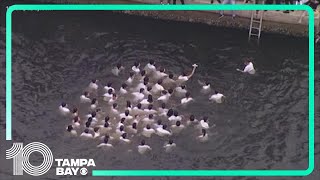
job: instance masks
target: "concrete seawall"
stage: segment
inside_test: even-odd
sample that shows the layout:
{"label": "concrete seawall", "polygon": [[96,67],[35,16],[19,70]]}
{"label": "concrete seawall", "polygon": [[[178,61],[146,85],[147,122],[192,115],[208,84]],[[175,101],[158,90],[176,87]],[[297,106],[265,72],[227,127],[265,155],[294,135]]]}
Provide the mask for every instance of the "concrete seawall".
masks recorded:
{"label": "concrete seawall", "polygon": [[[226,16],[220,19],[219,18],[219,12],[215,11],[120,11],[120,12],[128,14],[151,17],[158,19],[174,20],[178,21],[193,22],[203,23],[216,26],[223,27],[228,27],[242,29],[249,29],[250,19],[252,11],[236,11],[237,16],[234,21],[230,16]],[[284,13],[281,11],[267,11],[263,13],[262,33],[261,38],[263,38],[263,33],[267,32],[295,36],[300,36],[308,37],[308,16],[305,16],[300,24],[298,21],[303,11],[297,11],[288,13]],[[46,0],[37,0],[40,2],[60,3],[75,4],[159,4],[160,0],[62,0],[58,1]],[[209,4],[211,0],[185,0],[186,4]],[[315,15],[315,23],[316,33],[319,29],[319,15],[318,11]],[[226,11],[225,14],[227,15],[231,15],[231,11]],[[181,1],[177,0],[177,4],[179,2]]]}

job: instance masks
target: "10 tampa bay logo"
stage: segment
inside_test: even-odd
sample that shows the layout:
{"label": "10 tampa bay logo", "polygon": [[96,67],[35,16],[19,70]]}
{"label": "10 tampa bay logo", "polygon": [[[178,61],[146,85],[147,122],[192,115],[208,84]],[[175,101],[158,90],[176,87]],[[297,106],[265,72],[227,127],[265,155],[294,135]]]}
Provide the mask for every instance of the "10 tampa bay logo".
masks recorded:
{"label": "10 tampa bay logo", "polygon": [[[53,156],[52,152],[48,146],[42,143],[38,142],[34,142],[27,144],[24,148],[23,143],[13,143],[13,145],[10,149],[6,150],[6,159],[13,159],[13,175],[23,175],[23,171],[24,172],[32,176],[40,176],[48,172],[52,166],[53,162]],[[87,167],[96,167],[95,163],[93,159],[54,159],[57,163],[56,171],[56,175],[87,175],[88,171]],[[30,163],[30,155],[34,152],[39,152],[43,157],[43,161],[39,166],[35,166]]]}

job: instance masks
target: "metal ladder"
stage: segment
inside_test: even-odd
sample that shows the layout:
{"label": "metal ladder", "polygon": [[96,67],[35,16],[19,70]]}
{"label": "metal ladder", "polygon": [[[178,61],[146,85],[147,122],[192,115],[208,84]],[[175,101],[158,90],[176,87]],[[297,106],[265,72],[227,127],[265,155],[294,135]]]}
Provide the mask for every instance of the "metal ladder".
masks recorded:
{"label": "metal ladder", "polygon": [[[262,24],[263,15],[263,11],[259,11],[256,15],[256,12],[254,11],[252,11],[250,24],[249,35],[248,40],[250,41],[253,36],[257,37],[258,42],[259,42],[261,34]],[[257,32],[253,32],[253,30],[255,31]]]}

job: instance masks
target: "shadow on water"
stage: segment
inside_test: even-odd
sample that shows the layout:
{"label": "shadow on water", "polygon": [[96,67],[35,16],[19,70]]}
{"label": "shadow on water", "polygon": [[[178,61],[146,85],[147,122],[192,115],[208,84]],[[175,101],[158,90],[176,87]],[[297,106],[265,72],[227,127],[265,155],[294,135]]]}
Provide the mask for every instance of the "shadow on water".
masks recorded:
{"label": "shadow on water", "polygon": [[[12,97],[13,140],[26,143],[37,141],[43,142],[51,148],[56,158],[94,158],[98,169],[306,169],[308,162],[308,40],[265,34],[260,47],[247,43],[247,31],[211,27],[201,24],[180,23],[125,15],[111,12],[53,12],[15,12],[13,18]],[[195,141],[193,131],[189,130],[175,139],[178,149],[172,154],[165,154],[161,148],[164,140],[153,138],[147,141],[153,148],[152,155],[140,156],[136,151],[135,146],[123,147],[108,153],[96,148],[97,142],[87,142],[65,136],[64,128],[70,122],[58,115],[57,108],[62,100],[73,106],[78,104],[78,98],[91,79],[96,77],[104,86],[111,78],[117,89],[129,74],[116,79],[111,75],[110,70],[116,63],[121,62],[127,67],[131,66],[135,60],[144,64],[153,58],[158,65],[162,65],[169,71],[179,74],[184,70],[190,70],[193,63],[200,64],[195,75],[187,85],[196,102],[180,109],[181,114],[188,115],[192,112],[199,118],[204,115],[209,116],[209,124],[217,126],[210,129],[210,141],[204,145]],[[213,104],[208,102],[208,95],[200,94],[197,79],[210,81],[214,87],[228,97],[224,104]],[[241,67],[244,57],[251,57],[257,68],[257,75],[249,76],[237,73],[235,69]],[[11,165],[3,168],[1,176],[6,176],[11,170]],[[49,179],[56,173],[52,170],[45,176]],[[125,152],[129,148],[134,150],[130,153]],[[0,46],[5,46],[2,39]],[[3,27],[0,36],[4,35]],[[1,49],[1,57],[5,54]]]}

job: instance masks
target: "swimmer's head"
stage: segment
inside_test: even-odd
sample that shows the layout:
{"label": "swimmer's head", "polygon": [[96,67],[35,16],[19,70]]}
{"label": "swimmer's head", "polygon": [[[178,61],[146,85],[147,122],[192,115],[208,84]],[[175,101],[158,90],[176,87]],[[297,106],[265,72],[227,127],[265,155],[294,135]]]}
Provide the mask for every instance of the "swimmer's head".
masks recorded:
{"label": "swimmer's head", "polygon": [[96,112],[94,111],[91,112],[91,116],[92,118],[96,117]]}
{"label": "swimmer's head", "polygon": [[113,108],[117,108],[118,105],[116,104],[118,103],[114,103],[113,106]]}
{"label": "swimmer's head", "polygon": [[110,120],[109,116],[106,116],[105,118],[105,122],[108,122]]}
{"label": "swimmer's head", "polygon": [[160,118],[157,122],[157,125],[161,125],[162,124],[162,120]]}
{"label": "swimmer's head", "polygon": [[124,131],[124,126],[122,124],[119,128],[120,131]]}
{"label": "swimmer's head", "polygon": [[165,69],[162,67],[161,66],[159,71],[163,73],[164,71],[165,73]]}
{"label": "swimmer's head", "polygon": [[137,106],[138,109],[141,109],[142,108],[142,104],[140,103],[138,103]]}
{"label": "swimmer's head", "polygon": [[154,65],[155,64],[154,60],[151,60],[150,59],[149,64]]}
{"label": "swimmer's head", "polygon": [[137,123],[135,121],[132,125],[133,130],[134,129],[137,129]]}
{"label": "swimmer's head", "polygon": [[148,86],[147,89],[147,91],[151,91],[152,87],[153,86]]}
{"label": "swimmer's head", "polygon": [[78,122],[79,121],[79,117],[77,116],[76,116],[73,118],[74,122]]}
{"label": "swimmer's head", "polygon": [[164,109],[166,106],[165,102],[164,104],[163,102],[161,105],[161,109],[162,107]]}
{"label": "swimmer's head", "polygon": [[107,144],[109,139],[109,136],[104,138],[104,143]]}
{"label": "swimmer's head", "polygon": [[169,75],[170,80],[171,78],[172,80],[174,76],[171,72]]}
{"label": "swimmer's head", "polygon": [[169,141],[169,144],[173,144],[173,140],[171,138]]}
{"label": "swimmer's head", "polygon": [[148,123],[146,126],[146,129],[151,129],[150,125]]}
{"label": "swimmer's head", "polygon": [[178,116],[178,111],[176,110],[174,110],[173,114],[174,116]]}
{"label": "swimmer's head", "polygon": [[85,133],[89,133],[89,129],[86,128],[84,131]]}
{"label": "swimmer's head", "polygon": [[167,125],[165,124],[161,127],[164,129],[168,128],[167,127]]}
{"label": "swimmer's head", "polygon": [[133,77],[134,76],[134,72],[130,72],[129,75],[129,77]]}
{"label": "swimmer's head", "polygon": [[142,70],[140,73],[141,76],[145,76],[146,72],[145,70]]}
{"label": "swimmer's head", "polygon": [[190,119],[189,117],[190,121],[194,121],[195,120],[195,116],[194,115],[190,115]]}
{"label": "swimmer's head", "polygon": [[100,127],[94,127],[94,132],[98,132],[99,128]]}
{"label": "swimmer's head", "polygon": [[91,104],[95,104],[97,100],[96,98],[93,98]]}
{"label": "swimmer's head", "polygon": [[164,96],[165,95],[168,93],[166,90],[162,90],[161,92]]}
{"label": "swimmer's head", "polygon": [[91,123],[93,119],[92,117],[89,117],[87,121],[88,122],[90,122]]}
{"label": "swimmer's head", "polygon": [[90,92],[86,91],[82,94],[86,97],[88,97],[89,93]]}
{"label": "swimmer's head", "polygon": [[107,84],[107,87],[111,87],[112,85],[111,81],[110,83],[109,81]]}
{"label": "swimmer's head", "polygon": [[113,90],[114,89],[108,89],[108,94],[112,94]]}
{"label": "swimmer's head", "polygon": [[92,83],[96,83],[98,81],[96,79],[92,79],[91,81]]}
{"label": "swimmer's head", "polygon": [[168,91],[170,95],[171,94],[173,93],[173,89],[169,89]]}
{"label": "swimmer's head", "polygon": [[140,146],[141,144],[142,146],[145,145],[145,140],[141,140]]}
{"label": "swimmer's head", "polygon": [[131,101],[128,100],[126,101],[127,105],[126,105],[128,108],[131,107]]}
{"label": "swimmer's head", "polygon": [[91,124],[91,122],[87,121],[86,123],[86,127],[89,128]]}
{"label": "swimmer's head", "polygon": [[126,139],[127,135],[127,133],[124,133],[121,135],[123,139]]}
{"label": "swimmer's head", "polygon": [[134,62],[134,66],[136,67],[140,66],[140,63],[136,62]]}
{"label": "swimmer's head", "polygon": [[62,107],[66,107],[66,103],[64,102],[62,102],[61,105]]}
{"label": "swimmer's head", "polygon": [[181,124],[181,122],[180,121],[176,121],[176,126],[180,126]]}
{"label": "swimmer's head", "polygon": [[208,116],[204,116],[203,118],[204,122],[207,122],[208,118]]}
{"label": "swimmer's head", "polygon": [[109,127],[109,123],[107,122],[105,122],[104,127],[107,128]]}
{"label": "swimmer's head", "polygon": [[181,88],[184,89],[187,87],[185,85],[181,85]]}
{"label": "swimmer's head", "polygon": [[123,66],[122,65],[121,63],[117,63],[116,67],[119,69]]}
{"label": "swimmer's head", "polygon": [[68,132],[72,132],[70,131],[74,129],[73,128],[72,125],[68,125],[67,130]]}
{"label": "swimmer's head", "polygon": [[159,79],[157,82],[157,84],[161,85],[163,81],[161,80],[163,79]]}
{"label": "swimmer's head", "polygon": [[149,114],[148,118],[149,116],[149,119],[153,119],[153,114]]}
{"label": "swimmer's head", "polygon": [[172,110],[174,109],[169,109],[167,113],[167,116],[170,117],[172,116],[174,111]]}
{"label": "swimmer's head", "polygon": [[79,110],[75,107],[74,109],[73,107],[72,113],[77,113],[78,111]]}
{"label": "swimmer's head", "polygon": [[188,98],[191,96],[190,92],[186,92],[185,97]]}
{"label": "swimmer's head", "polygon": [[125,119],[126,118],[121,118],[120,123],[124,123]]}
{"label": "swimmer's head", "polygon": [[145,82],[149,82],[149,77],[145,76],[147,77],[144,77],[143,81]]}
{"label": "swimmer's head", "polygon": [[153,98],[152,95],[149,94],[148,97],[148,102],[151,103],[153,102]]}
{"label": "swimmer's head", "polygon": [[123,83],[121,87],[124,89],[127,87],[127,84]]}
{"label": "swimmer's head", "polygon": [[204,129],[202,129],[202,133],[204,137],[206,134],[206,130]]}
{"label": "swimmer's head", "polygon": [[129,114],[129,110],[125,110],[125,115],[128,116]]}
{"label": "swimmer's head", "polygon": [[140,88],[139,92],[142,93],[144,92],[144,88]]}

